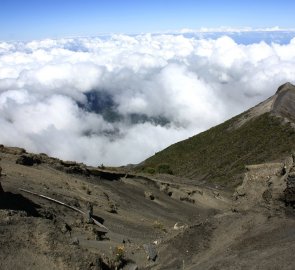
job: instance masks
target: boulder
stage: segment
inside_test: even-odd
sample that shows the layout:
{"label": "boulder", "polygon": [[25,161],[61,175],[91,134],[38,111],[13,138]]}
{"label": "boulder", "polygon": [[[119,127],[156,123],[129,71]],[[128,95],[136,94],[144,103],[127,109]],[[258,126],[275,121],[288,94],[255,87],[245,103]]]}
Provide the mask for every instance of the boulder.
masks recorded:
{"label": "boulder", "polygon": [[153,244],[144,244],[143,247],[147,255],[147,259],[150,260],[155,261],[157,257],[157,253],[156,246]]}
{"label": "boulder", "polygon": [[124,266],[123,270],[138,270],[139,269],[137,265],[134,263],[130,263],[128,264],[125,266]]}

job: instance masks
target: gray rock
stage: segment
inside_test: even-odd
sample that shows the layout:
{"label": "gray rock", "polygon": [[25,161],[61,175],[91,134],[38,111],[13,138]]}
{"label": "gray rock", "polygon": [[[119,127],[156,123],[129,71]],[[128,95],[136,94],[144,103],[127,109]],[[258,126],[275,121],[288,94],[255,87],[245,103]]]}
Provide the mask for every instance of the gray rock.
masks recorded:
{"label": "gray rock", "polygon": [[150,260],[155,261],[157,257],[157,253],[156,246],[153,244],[144,244],[143,247],[147,255],[147,259]]}
{"label": "gray rock", "polygon": [[139,269],[137,265],[134,263],[130,263],[132,264],[128,264],[122,269],[125,270],[138,270]]}

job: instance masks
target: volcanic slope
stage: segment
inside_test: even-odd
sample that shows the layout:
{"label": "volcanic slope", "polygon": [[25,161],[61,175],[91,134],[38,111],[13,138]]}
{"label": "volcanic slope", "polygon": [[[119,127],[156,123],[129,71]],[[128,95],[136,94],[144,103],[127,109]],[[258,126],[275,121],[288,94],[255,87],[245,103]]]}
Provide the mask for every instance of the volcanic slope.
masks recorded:
{"label": "volcanic slope", "polygon": [[241,183],[245,169],[245,165],[252,164],[263,163],[273,161],[282,161],[291,151],[295,149],[295,131],[294,127],[295,117],[295,86],[290,83],[286,83],[277,90],[276,94],[265,101],[243,113],[227,121],[204,132],[185,140],[172,145],[150,157],[138,166],[135,170],[152,173],[164,172],[179,176],[186,177],[195,180],[199,183],[211,183],[229,187],[234,187]]}
{"label": "volcanic slope", "polygon": [[[175,269],[196,270],[211,270],[272,269],[291,270],[295,269],[294,255],[295,243],[295,155],[292,155],[294,135],[292,118],[294,114],[294,86],[287,84],[279,88],[277,94],[245,113],[211,130],[219,140],[228,143],[225,147],[219,141],[215,149],[221,155],[217,158],[211,148],[211,164],[219,164],[211,170],[208,163],[207,172],[203,169],[202,174],[190,175],[194,179],[188,179],[179,172],[178,176],[165,174],[149,175],[128,171],[129,166],[122,168],[95,168],[71,161],[64,161],[41,154],[31,154],[20,148],[0,146],[0,269],[7,270],[61,269],[132,270],[138,269],[151,270]],[[234,160],[222,154],[236,153],[235,148],[244,149],[243,140],[235,141],[240,135],[246,138],[245,145],[253,148],[238,169]],[[213,169],[225,172],[234,179],[240,175],[242,180],[238,187],[232,190],[233,182],[229,179],[218,180],[218,172],[210,183],[225,183],[224,189],[217,185],[209,185],[205,182],[210,180],[208,172],[215,173]],[[171,172],[164,159],[156,169],[162,172]],[[58,204],[33,194],[43,195],[62,202],[68,206]],[[225,162],[226,170],[221,167],[224,160],[231,161],[231,167]],[[229,134],[233,134],[231,144],[225,137]],[[104,226],[91,222],[90,217],[94,218]],[[256,164],[261,160],[272,161]],[[243,175],[244,164],[248,164]],[[185,163],[178,158],[180,164]],[[196,139],[201,146],[200,139]],[[93,212],[89,211],[93,205]],[[198,168],[194,167],[191,172]]]}
{"label": "volcanic slope", "polygon": [[[162,263],[175,269],[164,260],[170,260],[168,250],[165,246],[180,233],[187,228],[197,225],[198,232],[204,231],[204,235],[212,231],[206,228],[206,219],[223,209],[228,208],[230,201],[221,195],[216,199],[212,189],[208,189],[157,180],[151,178],[129,174],[118,169],[112,171],[88,166],[70,161],[64,161],[41,154],[28,154],[24,149],[0,145],[0,270],[25,269],[31,270],[36,269],[107,269],[158,269],[163,267]],[[101,227],[89,221],[89,217],[64,206],[27,192],[25,190],[66,203],[69,206],[87,213],[90,205],[94,206],[92,216],[107,228]],[[181,265],[184,254],[178,256],[177,265]],[[203,234],[198,239],[202,242]],[[161,246],[164,250],[160,251]]]}

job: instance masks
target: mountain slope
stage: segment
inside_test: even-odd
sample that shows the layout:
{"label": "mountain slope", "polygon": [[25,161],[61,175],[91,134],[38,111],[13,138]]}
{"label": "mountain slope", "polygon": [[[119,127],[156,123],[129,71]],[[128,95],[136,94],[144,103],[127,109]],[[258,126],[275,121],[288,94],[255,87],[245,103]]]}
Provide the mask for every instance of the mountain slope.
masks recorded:
{"label": "mountain slope", "polygon": [[[286,159],[277,162],[248,165],[241,185],[234,192],[215,186],[197,185],[201,182],[181,177],[162,175],[154,177],[126,173],[123,168],[107,169],[97,168],[71,161],[65,161],[42,154],[27,153],[24,149],[0,145],[0,205],[0,269],[8,270],[21,269],[62,269],[103,269],[108,270],[121,269],[166,270],[182,269],[187,270],[278,269],[287,270],[295,269],[294,255],[295,241],[295,158],[290,156],[294,142],[293,122],[289,121],[293,115],[293,85],[284,85],[274,96],[250,110],[218,126],[187,140],[174,145],[156,155],[155,168],[160,171],[169,173],[169,163],[174,172],[198,179],[232,185],[237,182],[245,164],[256,163],[262,160],[278,160],[287,155]],[[102,223],[105,228],[89,221],[89,216]],[[56,199],[64,203],[56,205]]]}
{"label": "mountain slope", "polygon": [[164,167],[171,173],[178,176],[182,176],[201,181],[229,186],[235,186],[241,182],[243,174],[245,170],[245,165],[261,163],[277,160],[282,161],[295,147],[295,131],[293,122],[295,119],[295,88],[291,83],[286,83],[279,88],[275,95],[253,108],[221,124],[206,131],[181,142],[174,144],[144,161],[137,169],[148,172],[156,171]]}

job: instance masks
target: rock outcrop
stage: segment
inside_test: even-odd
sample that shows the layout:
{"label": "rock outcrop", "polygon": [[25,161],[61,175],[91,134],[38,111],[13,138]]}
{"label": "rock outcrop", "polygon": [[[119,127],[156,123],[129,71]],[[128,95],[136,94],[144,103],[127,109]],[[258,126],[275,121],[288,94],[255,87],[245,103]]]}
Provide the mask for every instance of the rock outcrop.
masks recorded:
{"label": "rock outcrop", "polygon": [[236,209],[245,211],[246,210],[250,210],[259,207],[267,208],[272,210],[280,208],[284,206],[284,201],[286,186],[286,180],[288,176],[288,171],[293,165],[290,157],[283,163],[269,163],[247,166],[247,171],[244,178],[243,183],[236,190],[234,194],[234,198],[236,202]]}
{"label": "rock outcrop", "polygon": [[[101,178],[113,181],[114,180],[118,180],[121,178],[126,176],[126,171],[111,170],[88,166],[84,164],[73,161],[64,161],[57,158],[47,156],[46,154],[42,153],[39,154],[27,153],[25,149],[16,147],[7,147],[3,145],[0,145],[0,152],[6,154],[10,154],[18,156],[16,160],[16,164],[27,166],[32,166],[36,165],[45,164],[50,166],[56,169],[69,174],[76,174],[86,176],[90,176],[101,177]],[[134,177],[134,175],[128,175],[128,177]]]}
{"label": "rock outcrop", "polygon": [[288,174],[286,181],[286,188],[284,191],[285,198],[284,198],[287,205],[295,206],[295,165],[293,165]]}
{"label": "rock outcrop", "polygon": [[285,206],[295,206],[295,161],[293,155],[293,161],[291,157],[287,158],[283,163],[270,163],[247,166],[247,170],[242,185],[236,188],[234,195],[236,209],[241,210],[247,210],[254,209],[258,207],[262,207],[274,210]]}
{"label": "rock outcrop", "polygon": [[16,161],[17,164],[20,164],[26,166],[33,166],[35,164],[41,164],[42,160],[38,155],[30,154],[23,154],[21,155],[20,155],[18,159]]}

